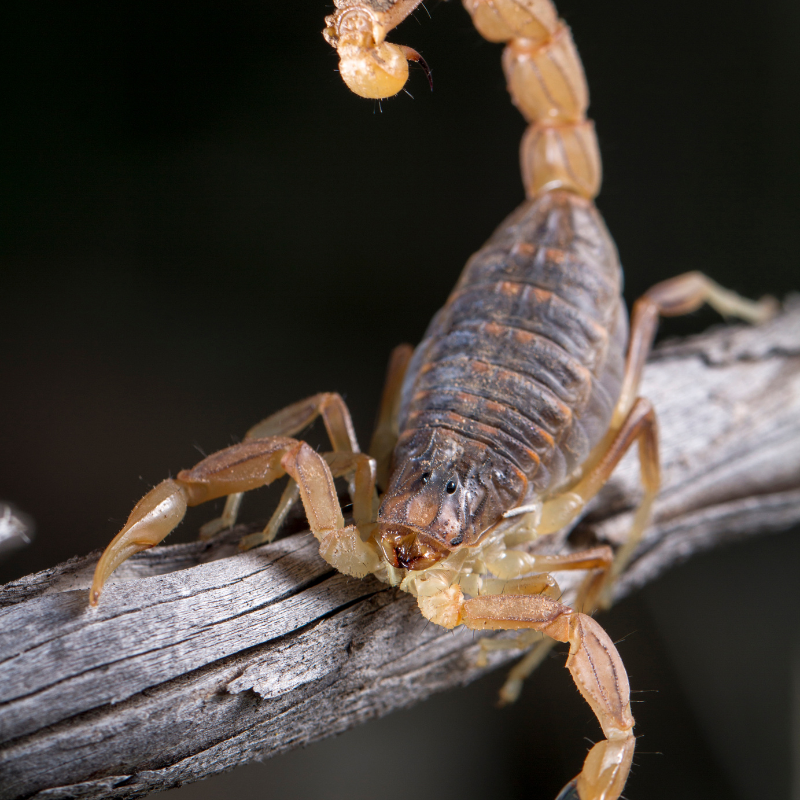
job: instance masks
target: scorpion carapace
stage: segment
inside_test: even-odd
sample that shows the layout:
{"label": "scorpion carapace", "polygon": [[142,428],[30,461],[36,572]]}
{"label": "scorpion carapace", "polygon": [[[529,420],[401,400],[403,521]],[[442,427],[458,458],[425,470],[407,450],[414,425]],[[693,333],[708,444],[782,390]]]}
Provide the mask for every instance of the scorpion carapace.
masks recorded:
{"label": "scorpion carapace", "polygon": [[393,566],[416,570],[432,566],[458,547],[478,544],[486,531],[499,522],[507,509],[516,506],[520,497],[524,496],[527,481],[524,473],[502,458],[494,457],[490,446],[476,439],[454,435],[452,428],[423,425],[417,428],[407,428],[398,450],[397,463],[403,466],[394,472],[379,511],[379,536],[383,552]]}
{"label": "scorpion carapace", "polygon": [[[512,99],[530,123],[520,151],[527,198],[468,263],[456,287],[415,351],[403,344],[392,355],[369,456],[360,452],[346,404],[338,394],[321,393],[275,413],[249,430],[243,442],[212,455],[154,488],[140,501],[97,565],[89,601],[96,605],[106,579],[124,559],[161,541],[182,520],[187,507],[227,495],[223,515],[200,530],[205,537],[234,524],[243,493],[288,474],[288,484],[266,529],[241,541],[242,549],[272,541],[291,507],[300,499],[323,558],[341,572],[357,577],[371,574],[416,596],[422,615],[441,626],[522,631],[514,640],[484,640],[485,650],[503,647],[533,649],[513,668],[501,697],[510,702],[553,641],[570,643],[567,666],[606,736],[592,748],[579,775],[565,787],[558,800],[616,800],[624,788],[635,744],[627,676],[614,644],[588,613],[608,601],[610,589],[644,532],[659,485],[658,437],[654,409],[637,391],[659,316],[687,313],[706,301],[725,314],[759,322],[773,313],[772,301],[748,302],[697,273],[688,273],[652,287],[633,307],[629,338],[616,248],[592,200],[600,186],[600,161],[593,125],[584,117],[589,102],[583,71],[569,32],[549,0],[463,0],[479,32],[491,41],[506,42],[503,65]],[[415,50],[386,43],[385,35],[417,7],[421,0],[336,0],[336,13],[327,18],[326,39],[339,50],[342,77],[353,90],[366,97],[388,97],[403,88]],[[614,553],[606,546],[555,555],[532,555],[523,544],[573,523],[634,442],[638,444],[643,494],[626,543]],[[560,588],[551,571],[584,570],[574,609],[559,602]],[[320,416],[331,442],[331,452],[319,453],[294,437]],[[352,522],[345,524],[334,484],[335,477],[346,478],[352,502]]]}

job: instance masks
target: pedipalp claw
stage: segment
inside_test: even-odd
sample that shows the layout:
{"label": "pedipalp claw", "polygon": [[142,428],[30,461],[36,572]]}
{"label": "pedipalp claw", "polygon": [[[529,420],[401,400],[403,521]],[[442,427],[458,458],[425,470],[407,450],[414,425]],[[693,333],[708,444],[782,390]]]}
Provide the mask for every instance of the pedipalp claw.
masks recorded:
{"label": "pedipalp claw", "polygon": [[582,800],[617,800],[624,788],[629,774],[636,742],[632,735],[611,740],[602,740],[596,743],[586,757],[582,771],[574,780],[578,791],[576,796]]}

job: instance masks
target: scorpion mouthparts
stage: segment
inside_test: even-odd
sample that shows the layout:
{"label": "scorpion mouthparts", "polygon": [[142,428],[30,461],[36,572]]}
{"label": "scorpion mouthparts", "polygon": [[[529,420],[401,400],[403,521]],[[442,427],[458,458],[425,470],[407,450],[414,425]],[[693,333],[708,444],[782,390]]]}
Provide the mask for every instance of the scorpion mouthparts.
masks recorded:
{"label": "scorpion mouthparts", "polygon": [[401,525],[382,528],[380,536],[380,545],[386,559],[392,566],[404,568],[410,570],[422,570],[435,564],[449,554],[448,548],[422,532]]}

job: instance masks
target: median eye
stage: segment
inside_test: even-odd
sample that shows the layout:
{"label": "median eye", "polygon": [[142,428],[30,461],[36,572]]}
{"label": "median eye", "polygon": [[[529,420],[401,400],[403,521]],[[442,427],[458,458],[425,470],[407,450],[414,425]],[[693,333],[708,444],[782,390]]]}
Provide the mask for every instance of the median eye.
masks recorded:
{"label": "median eye", "polygon": [[457,483],[455,479],[451,479],[446,485],[445,489],[447,493],[452,495],[456,492],[457,488]]}
{"label": "median eye", "polygon": [[430,478],[430,473],[426,472],[421,475],[421,481],[423,485],[425,485],[429,482]]}

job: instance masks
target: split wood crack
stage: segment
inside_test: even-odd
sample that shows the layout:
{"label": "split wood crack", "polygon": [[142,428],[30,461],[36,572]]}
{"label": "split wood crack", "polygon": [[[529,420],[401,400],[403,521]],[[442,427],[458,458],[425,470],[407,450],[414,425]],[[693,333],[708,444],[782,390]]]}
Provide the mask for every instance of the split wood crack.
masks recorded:
{"label": "split wood crack", "polygon": [[[308,534],[295,534],[242,555],[235,550],[239,536],[253,527],[241,526],[208,542],[160,547],[131,559],[115,573],[96,610],[87,607],[88,588],[98,552],[0,587],[0,798],[134,798],[192,781],[341,732],[366,720],[421,701],[433,693],[468,682],[514,658],[514,653],[491,652],[488,667],[477,667],[478,642],[469,631],[450,632],[424,622],[413,599],[370,578],[360,581],[335,573],[318,557],[316,543]],[[779,318],[758,327],[719,327],[701,336],[667,343],[654,352],[640,393],[652,400],[660,418],[664,486],[655,508],[655,521],[615,590],[618,600],[694,554],[740,538],[781,530],[800,522],[800,298],[792,297]],[[542,551],[607,542],[617,546],[624,537],[639,490],[636,453],[627,458],[577,529],[537,544]],[[576,575],[558,574],[567,603],[574,597]]]}

